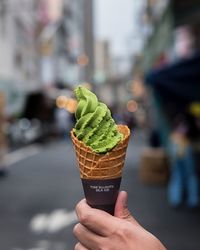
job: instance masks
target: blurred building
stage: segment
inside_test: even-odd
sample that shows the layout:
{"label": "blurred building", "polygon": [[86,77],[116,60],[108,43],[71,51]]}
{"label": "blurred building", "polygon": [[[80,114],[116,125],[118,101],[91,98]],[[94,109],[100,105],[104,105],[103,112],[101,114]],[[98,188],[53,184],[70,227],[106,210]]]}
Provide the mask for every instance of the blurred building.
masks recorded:
{"label": "blurred building", "polygon": [[97,40],[95,43],[95,47],[94,51],[95,55],[95,60],[94,81],[96,89],[101,100],[107,103],[110,107],[115,107],[116,110],[123,106],[127,99],[127,91],[123,84],[128,74],[126,68],[127,63],[127,59],[120,56],[116,56],[111,54],[109,41],[105,40]]}
{"label": "blurred building", "polygon": [[195,51],[199,50],[200,46],[200,34],[199,30],[200,14],[199,0],[186,0],[182,1],[174,0],[147,0],[139,19],[140,24],[142,28],[144,44],[140,60],[137,60],[135,69],[139,65],[140,70],[144,72],[154,67],[165,64],[190,55]]}
{"label": "blurred building", "polygon": [[6,94],[6,103],[10,105],[6,105],[6,113],[10,114],[17,113],[22,105],[22,91],[28,91],[38,85],[37,76],[38,76],[36,66],[37,56],[34,36],[35,20],[35,1],[29,1],[17,0],[13,1],[7,0],[9,1],[0,0],[0,48],[1,52],[0,65],[0,87],[2,91]]}
{"label": "blurred building", "polygon": [[144,6],[140,21],[145,30],[148,30],[144,39],[144,44],[142,52],[135,61],[134,74],[145,74],[150,71],[150,75],[147,75],[146,81],[150,83],[152,92],[154,97],[151,101],[152,108],[150,113],[157,113],[156,123],[157,129],[159,129],[162,135],[163,142],[166,142],[174,119],[178,113],[184,114],[189,112],[189,107],[192,102],[197,102],[200,100],[198,79],[199,79],[198,67],[199,63],[199,56],[198,52],[200,48],[199,40],[200,40],[199,24],[200,20],[200,5],[198,0],[187,0],[181,1],[175,0],[167,1],[153,0],[155,1],[148,0]]}
{"label": "blurred building", "polygon": [[109,46],[109,42],[107,41],[98,41],[98,39],[95,43],[95,82],[99,83],[103,83],[110,77],[111,71],[111,60]]}
{"label": "blurred building", "polygon": [[[94,62],[93,57],[93,25],[92,16],[93,10],[92,5],[92,1],[88,0],[77,0],[72,2],[65,0],[57,1],[57,6],[54,1],[44,1],[47,8],[46,11],[47,12],[46,16],[49,16],[47,23],[40,23],[42,30],[40,34],[40,41],[42,60],[41,58],[42,80],[45,85],[46,85],[58,82],[69,85],[73,85],[81,81],[92,81],[93,77],[93,66]],[[51,10],[56,8],[60,11],[57,11],[57,18],[50,18]],[[52,4],[53,6],[49,8]]]}
{"label": "blurred building", "polygon": [[172,15],[170,7],[168,0],[157,0],[153,1],[151,0],[146,1],[141,10],[141,13],[138,13],[138,24],[141,28],[143,47],[142,45],[141,55],[137,56],[134,67],[136,71],[141,71],[143,72],[151,68],[155,61],[157,57],[161,55],[166,48],[168,48],[172,38]]}
{"label": "blurred building", "polygon": [[[22,103],[16,95],[22,96],[22,92],[27,93],[37,90],[41,90],[50,86],[60,84],[73,87],[78,82],[93,80],[93,70],[94,66],[93,51],[93,4],[92,0],[73,0],[75,1],[63,0],[0,0],[0,48],[1,52],[0,65],[0,88],[6,93],[9,105],[15,98],[16,102],[14,107],[20,106]],[[18,112],[14,108],[13,113]],[[18,93],[15,89],[19,89]],[[13,94],[11,92],[15,90]]]}
{"label": "blurred building", "polygon": [[83,19],[84,43],[84,52],[87,58],[88,58],[88,62],[85,66],[85,74],[84,78],[85,80],[90,82],[93,81],[94,77],[94,41],[93,24],[94,26],[93,17],[93,0],[82,0],[83,8]]}
{"label": "blurred building", "polygon": [[5,134],[6,125],[5,112],[5,98],[4,93],[0,92],[0,175],[3,170],[4,172],[4,158],[5,154],[7,151],[7,142]]}

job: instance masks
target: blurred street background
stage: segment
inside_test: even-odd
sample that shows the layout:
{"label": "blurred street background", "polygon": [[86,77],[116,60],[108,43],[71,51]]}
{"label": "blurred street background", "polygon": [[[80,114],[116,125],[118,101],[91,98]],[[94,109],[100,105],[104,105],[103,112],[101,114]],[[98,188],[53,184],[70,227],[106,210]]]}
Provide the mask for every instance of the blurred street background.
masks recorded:
{"label": "blurred street background", "polygon": [[72,232],[73,227],[76,222],[75,205],[83,197],[83,193],[75,156],[69,134],[75,123],[74,113],[77,105],[73,92],[74,88],[80,84],[95,92],[101,101],[105,102],[111,110],[117,124],[127,124],[132,131],[125,164],[121,189],[129,193],[129,207],[136,219],[148,230],[154,234],[171,250],[200,250],[200,187],[199,183],[200,177],[200,0],[122,0],[0,0],[0,250],[73,250],[76,242]]}

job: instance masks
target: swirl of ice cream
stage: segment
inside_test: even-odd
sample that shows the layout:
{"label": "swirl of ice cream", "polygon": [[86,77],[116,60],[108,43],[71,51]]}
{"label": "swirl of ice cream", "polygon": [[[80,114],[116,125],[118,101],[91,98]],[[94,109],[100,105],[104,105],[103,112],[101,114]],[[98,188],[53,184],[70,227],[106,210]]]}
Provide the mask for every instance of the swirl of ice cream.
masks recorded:
{"label": "swirl of ice cream", "polygon": [[86,145],[91,147],[94,152],[99,153],[105,153],[107,152],[117,145],[118,142],[122,139],[122,135],[117,131],[117,127],[114,121],[111,116],[111,113],[107,106],[103,103],[99,102],[95,94],[90,91],[84,87],[79,86],[74,90],[78,103],[77,109],[75,115],[77,121],[74,130],[76,136],[79,140],[83,141]]}

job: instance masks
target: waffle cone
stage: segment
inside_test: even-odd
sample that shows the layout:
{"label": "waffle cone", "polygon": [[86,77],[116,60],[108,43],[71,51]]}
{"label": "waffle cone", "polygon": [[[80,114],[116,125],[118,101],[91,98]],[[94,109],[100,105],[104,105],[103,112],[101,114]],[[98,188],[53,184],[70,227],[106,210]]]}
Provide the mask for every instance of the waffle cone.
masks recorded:
{"label": "waffle cone", "polygon": [[71,131],[71,136],[76,154],[77,159],[80,172],[80,177],[83,179],[101,180],[104,179],[113,179],[121,177],[125,159],[126,151],[128,143],[130,136],[130,131],[128,127],[124,125],[117,125],[118,131],[123,134],[123,140],[118,143],[112,150],[105,154],[98,154],[92,151],[91,147],[86,146],[83,142],[78,140],[75,135],[73,129]]}

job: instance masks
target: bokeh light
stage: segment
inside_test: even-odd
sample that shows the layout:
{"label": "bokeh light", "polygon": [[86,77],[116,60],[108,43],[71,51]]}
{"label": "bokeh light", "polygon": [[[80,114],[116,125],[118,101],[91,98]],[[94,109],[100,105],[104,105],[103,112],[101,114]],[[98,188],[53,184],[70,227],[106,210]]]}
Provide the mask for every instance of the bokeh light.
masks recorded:
{"label": "bokeh light", "polygon": [[138,103],[137,102],[133,100],[129,100],[127,103],[127,110],[130,112],[136,112],[138,108]]}
{"label": "bokeh light", "polygon": [[82,54],[80,55],[79,55],[77,59],[77,63],[81,66],[85,66],[88,65],[89,61],[89,59],[87,55],[86,54]]}
{"label": "bokeh light", "polygon": [[66,106],[67,101],[68,103],[68,98],[65,96],[61,96],[63,95],[59,96],[58,96],[56,100],[56,106],[59,108],[65,108]]}
{"label": "bokeh light", "polygon": [[75,99],[71,98],[69,98],[66,103],[65,108],[68,112],[73,113],[76,111],[77,105],[77,101]]}
{"label": "bokeh light", "polygon": [[92,86],[91,83],[87,82],[85,82],[81,83],[82,86],[90,90],[92,90]]}

